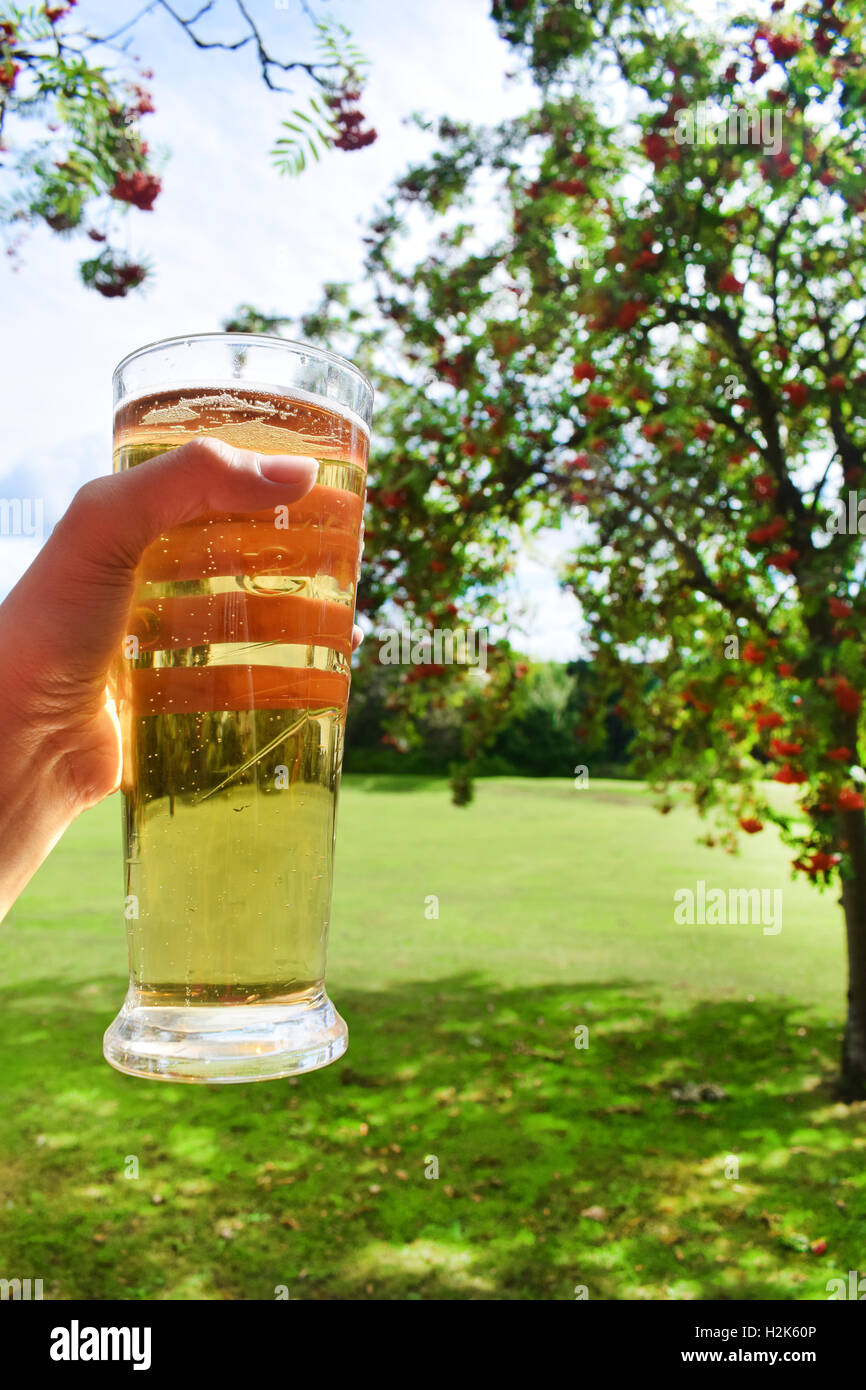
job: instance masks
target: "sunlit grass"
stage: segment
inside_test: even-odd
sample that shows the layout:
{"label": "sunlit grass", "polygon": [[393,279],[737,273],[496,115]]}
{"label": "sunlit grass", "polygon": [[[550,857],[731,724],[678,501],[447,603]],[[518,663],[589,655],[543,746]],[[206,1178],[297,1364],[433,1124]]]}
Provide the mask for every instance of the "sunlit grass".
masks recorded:
{"label": "sunlit grass", "polygon": [[[604,782],[578,793],[569,782],[488,781],[465,811],[451,807],[444,783],[351,779],[341,802],[329,988],[351,1028],[348,1057],[315,1076],[246,1087],[171,1087],[119,1076],[101,1060],[101,1034],[124,996],[125,950],[121,925],[118,806],[102,806],[74,826],[0,931],[0,1064],[4,1101],[0,1190],[0,1275],[43,1278],[47,1297],[270,1299],[285,1285],[293,1298],[570,1299],[585,1284],[592,1299],[825,1298],[827,1280],[864,1267],[860,1232],[866,1211],[866,1106],[844,1107],[832,1098],[844,986],[838,905],[789,880],[786,853],[766,835],[747,840],[738,859],[694,843],[700,824],[684,807],[660,818],[639,787]],[[719,886],[783,887],[784,931],[770,938],[756,926],[682,928],[672,924],[673,891],[702,879]],[[720,1087],[721,1099],[679,1102],[670,1091],[690,1084]],[[439,919],[424,916],[429,894],[439,897]],[[579,1026],[588,1027],[589,1047],[574,1047]]]}

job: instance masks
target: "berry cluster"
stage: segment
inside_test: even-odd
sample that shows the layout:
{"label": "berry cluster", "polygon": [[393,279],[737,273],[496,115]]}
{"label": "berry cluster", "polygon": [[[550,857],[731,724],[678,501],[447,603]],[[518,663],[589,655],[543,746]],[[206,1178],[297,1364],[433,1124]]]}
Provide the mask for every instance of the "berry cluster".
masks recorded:
{"label": "berry cluster", "polygon": [[111,192],[112,198],[131,204],[142,210],[152,210],[155,201],[161,190],[162,184],[159,178],[142,170],[137,170],[131,173],[119,173]]}
{"label": "berry cluster", "polygon": [[85,284],[94,289],[102,296],[109,299],[126,296],[130,290],[142,284],[148,275],[148,268],[140,263],[118,258],[107,247],[98,258],[82,263],[81,271]]}
{"label": "berry cluster", "polygon": [[331,109],[334,121],[339,133],[332,141],[334,147],[347,151],[357,150],[370,145],[377,139],[377,131],[371,127],[363,129],[364,115],[357,105],[361,93],[358,88],[345,87],[326,98],[326,103]]}

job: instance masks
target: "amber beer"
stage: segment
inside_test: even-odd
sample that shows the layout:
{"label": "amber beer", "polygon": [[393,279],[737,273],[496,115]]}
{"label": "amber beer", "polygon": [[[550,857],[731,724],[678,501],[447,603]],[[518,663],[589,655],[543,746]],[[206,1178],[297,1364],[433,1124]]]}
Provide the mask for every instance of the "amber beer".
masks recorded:
{"label": "amber beer", "polygon": [[[345,1051],[347,1032],[324,989],[338,784],[342,758],[369,435],[370,387],[350,364],[298,344],[244,336],[212,335],[250,375],[264,367],[254,358],[257,344],[271,367],[261,387],[236,379],[121,396],[115,416],[115,471],[134,467],[200,435],[259,452],[312,455],[320,464],[316,486],[302,501],[261,512],[200,518],[159,537],[142,556],[127,638],[117,667],[116,692],[123,744],[122,790],[125,842],[125,906],[131,986],[123,1011],[106,1035],[105,1057],[120,1070],[173,1080],[237,1081],[285,1075],[323,1065]],[[290,383],[279,391],[269,384],[282,360]]]}

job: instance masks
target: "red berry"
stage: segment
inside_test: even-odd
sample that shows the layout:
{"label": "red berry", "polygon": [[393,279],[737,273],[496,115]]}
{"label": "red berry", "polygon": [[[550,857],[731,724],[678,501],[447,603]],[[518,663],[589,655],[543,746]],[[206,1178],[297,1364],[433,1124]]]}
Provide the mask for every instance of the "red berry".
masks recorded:
{"label": "red berry", "polygon": [[773,780],[785,784],[800,784],[805,783],[808,779],[807,773],[801,770],[792,768],[787,763],[775,773]]}
{"label": "red berry", "polygon": [[636,300],[628,302],[621,307],[616,316],[616,323],[618,327],[625,329],[631,328],[641,316],[645,308],[644,302],[640,300]]}
{"label": "red berry", "polygon": [[775,738],[770,739],[770,751],[773,756],[786,758],[799,756],[802,752],[802,744]]}
{"label": "red berry", "polygon": [[774,554],[767,557],[766,562],[767,566],[775,568],[784,571],[790,571],[799,558],[800,554],[799,550],[793,548],[789,548]]}
{"label": "red berry", "polygon": [[757,544],[765,544],[776,540],[786,529],[787,523],[783,517],[776,517],[770,522],[749,532],[746,538]]}
{"label": "red berry", "polygon": [[784,722],[783,718],[776,712],[771,712],[766,714],[758,714],[756,720],[757,729],[760,731],[764,729],[777,728],[783,726]]}
{"label": "red berry", "polygon": [[768,37],[768,44],[775,59],[781,63],[785,63],[796,55],[802,47],[802,41],[796,36],[792,35],[788,36],[779,34],[775,34]]}
{"label": "red berry", "polygon": [[119,173],[111,192],[112,198],[132,204],[143,210],[152,210],[154,203],[162,188],[161,180],[157,177],[139,169],[132,173]]}
{"label": "red berry", "polygon": [[753,481],[753,487],[756,497],[762,500],[768,500],[774,498],[778,490],[778,486],[775,479],[769,474],[760,474]]}
{"label": "red berry", "polygon": [[790,382],[783,385],[783,392],[795,408],[802,408],[805,404],[808,398],[808,388],[805,384],[798,382]]}
{"label": "red berry", "polygon": [[584,360],[574,365],[572,373],[574,381],[593,381],[597,375],[597,369],[588,360]]}
{"label": "red berry", "polygon": [[830,597],[828,606],[831,615],[835,618],[844,618],[850,615],[852,611],[852,606],[847,602],[836,597]]}
{"label": "red berry", "polygon": [[732,272],[728,271],[721,278],[719,282],[719,289],[724,293],[730,293],[737,294],[741,293],[744,287],[744,282],[740,282],[733,274]]}
{"label": "red berry", "polygon": [[836,680],[834,686],[834,697],[838,708],[843,712],[850,714],[855,714],[859,711],[862,700],[861,695],[853,688],[845,677],[840,676]]}

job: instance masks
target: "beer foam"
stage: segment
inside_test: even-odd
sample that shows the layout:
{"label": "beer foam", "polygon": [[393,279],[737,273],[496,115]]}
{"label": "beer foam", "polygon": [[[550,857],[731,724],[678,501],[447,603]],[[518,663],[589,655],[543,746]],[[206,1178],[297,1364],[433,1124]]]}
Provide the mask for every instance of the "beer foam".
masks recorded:
{"label": "beer foam", "polygon": [[273,414],[278,412],[278,405],[272,400],[253,400],[246,396],[242,397],[233,395],[228,392],[223,392],[219,394],[209,394],[187,399],[187,404],[193,406],[202,406],[211,410],[225,410],[234,411],[241,409],[247,412],[256,412],[262,414]]}
{"label": "beer foam", "polygon": [[142,417],[141,423],[151,424],[160,423],[180,423],[198,418],[198,412],[190,408],[188,404],[179,404],[166,407],[156,407]]}
{"label": "beer foam", "polygon": [[[198,409],[254,412],[284,421],[293,414],[293,405],[306,404],[337,417],[369,439],[371,430],[364,420],[351,409],[330,396],[306,391],[293,385],[282,389],[274,385],[252,381],[240,383],[240,391],[250,394],[235,395],[229,390],[216,392],[204,382],[180,383],[168,390],[148,392],[141,394],[163,396],[169,394],[178,398],[172,405],[157,405],[136,421],[137,425],[181,424],[198,418]],[[337,444],[339,435],[333,433],[313,436],[296,435],[299,440],[306,440],[307,446],[327,446],[329,439]],[[115,405],[115,415],[134,406],[137,396],[133,393],[129,398]],[[284,447],[287,434],[293,433],[283,426],[281,431]]]}
{"label": "beer foam", "polygon": [[276,453],[308,453],[312,449],[321,451],[337,443],[320,435],[309,435],[281,426],[272,425],[262,421],[248,421],[221,423],[217,430],[219,438],[237,447]]}

